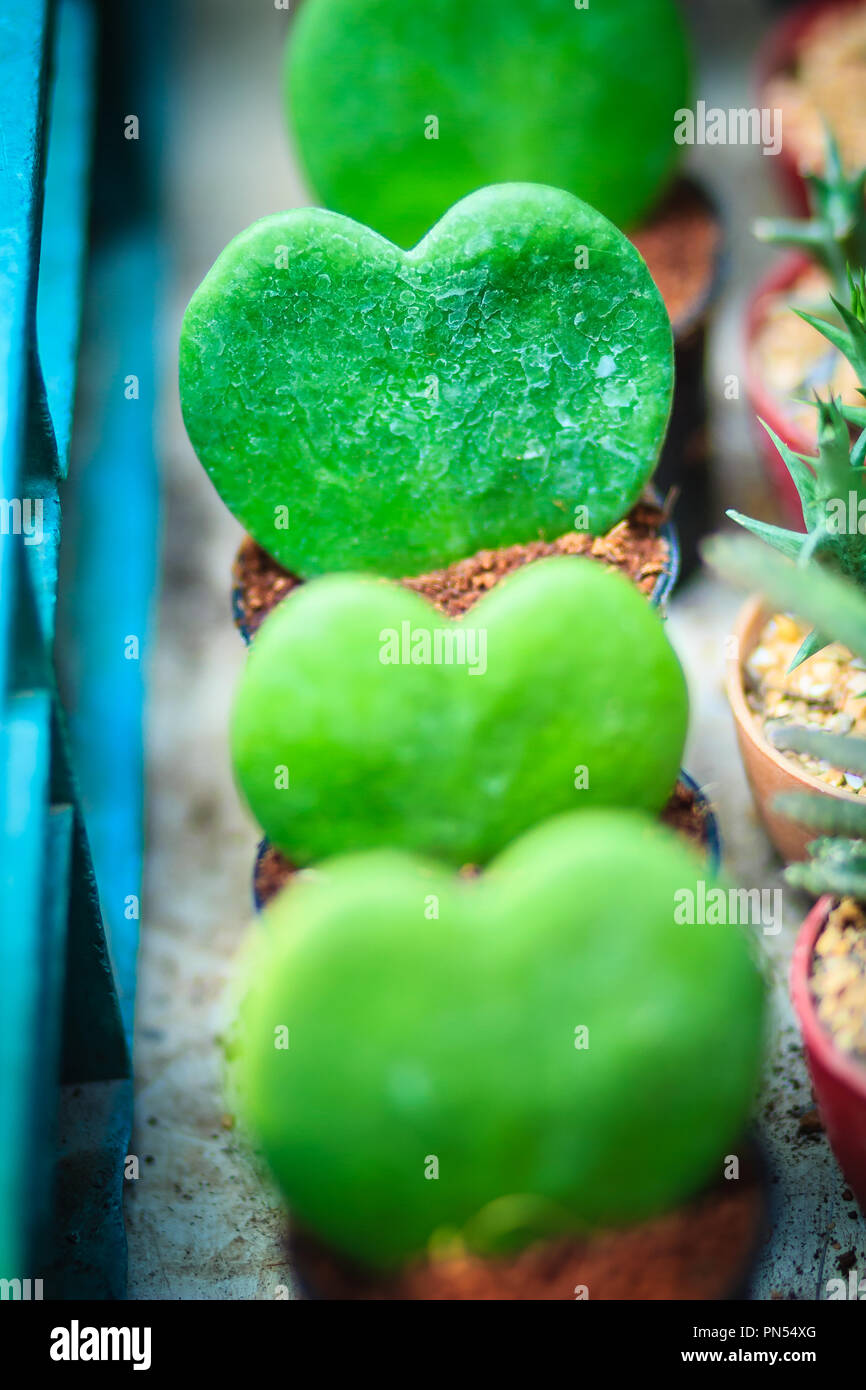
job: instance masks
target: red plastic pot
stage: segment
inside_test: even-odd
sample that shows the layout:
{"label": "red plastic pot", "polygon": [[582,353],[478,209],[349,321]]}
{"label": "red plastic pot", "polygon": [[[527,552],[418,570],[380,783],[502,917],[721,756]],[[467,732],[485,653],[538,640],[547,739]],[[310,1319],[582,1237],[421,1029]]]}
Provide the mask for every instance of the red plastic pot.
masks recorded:
{"label": "red plastic pot", "polygon": [[862,1209],[866,1214],[866,1067],[845,1056],[835,1044],[830,1034],[819,1020],[809,985],[815,943],[826,922],[833,900],[826,895],[816,903],[801,928],[793,955],[790,980],[792,999],[803,1036],[806,1058],[822,1120],[835,1156]]}
{"label": "red plastic pot", "polygon": [[777,396],[770,391],[765,382],[755,355],[754,344],[772,303],[793,287],[801,276],[813,267],[813,262],[802,252],[792,252],[779,260],[759,283],[749,303],[746,321],[746,388],[749,402],[754,412],[758,443],[765,468],[781,511],[789,524],[802,530],[804,526],[801,503],[794,483],[776,447],[758,420],[764,419],[786,444],[797,453],[815,454],[815,441],[799,429],[784,412]]}
{"label": "red plastic pot", "polygon": [[[797,9],[773,26],[759,49],[757,67],[758,106],[762,108],[769,105],[764,95],[767,85],[772,78],[795,67],[798,51],[814,25],[829,11],[853,9],[862,4],[864,0],[812,0]],[[792,211],[804,216],[808,211],[807,186],[799,168],[794,152],[783,144],[780,154],[770,160],[776,173],[783,198]]]}

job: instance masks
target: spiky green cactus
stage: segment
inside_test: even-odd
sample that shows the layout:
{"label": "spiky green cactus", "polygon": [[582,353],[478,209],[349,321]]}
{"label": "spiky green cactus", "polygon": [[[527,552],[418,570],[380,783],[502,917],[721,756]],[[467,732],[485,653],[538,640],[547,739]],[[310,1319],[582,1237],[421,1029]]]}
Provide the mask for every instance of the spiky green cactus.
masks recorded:
{"label": "spiky green cactus", "polygon": [[[755,520],[731,509],[726,515],[801,565],[816,557],[829,561],[866,591],[866,407],[844,407],[839,399],[823,400],[817,397],[814,403],[818,413],[818,452],[816,457],[797,454],[762,420],[791,476],[801,500],[806,534]],[[862,271],[858,280],[849,273],[850,307],[831,297],[840,322],[836,324],[804,312],[799,314],[850,360],[866,397],[866,280]],[[822,648],[829,640],[816,631],[809,633],[791,663],[791,670]],[[860,433],[852,440],[851,426]]]}
{"label": "spiky green cactus", "polygon": [[[794,567],[762,546],[744,538],[719,537],[707,543],[703,552],[708,562],[730,581],[752,585],[765,593],[773,604],[792,610],[843,642],[857,655],[866,660],[866,599],[849,580],[833,575],[813,562]],[[866,903],[866,800],[857,802],[820,794],[793,793],[776,796],[774,809],[803,825],[825,833],[808,846],[809,860],[786,867],[786,881],[817,896],[828,892],[836,896],[851,896]],[[866,777],[866,739],[795,726],[778,724],[766,730],[777,749],[806,753],[857,774]]]}
{"label": "spiky green cactus", "polygon": [[838,298],[844,297],[848,266],[866,266],[866,168],[850,176],[844,171],[838,145],[828,130],[825,135],[826,145],[825,171],[823,175],[812,174],[807,176],[809,190],[810,216],[805,219],[759,219],[754,225],[755,235],[763,242],[800,249],[806,252],[829,273],[835,284]]}

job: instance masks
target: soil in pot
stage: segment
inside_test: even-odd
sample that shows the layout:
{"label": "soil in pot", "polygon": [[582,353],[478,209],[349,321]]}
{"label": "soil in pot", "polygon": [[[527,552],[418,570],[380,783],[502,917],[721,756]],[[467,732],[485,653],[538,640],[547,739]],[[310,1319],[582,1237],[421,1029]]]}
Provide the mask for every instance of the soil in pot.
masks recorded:
{"label": "soil in pot", "polygon": [[851,899],[845,899],[832,909],[814,947],[810,987],[819,1020],[830,1034],[836,1046],[852,1060],[866,1065],[866,914],[861,906]]}
{"label": "soil in pot", "polygon": [[[710,832],[711,810],[697,789],[680,779],[661,815],[662,822],[683,836],[694,846],[711,854],[718,852]],[[253,896],[257,907],[260,911],[291,879],[295,870],[286,857],[272,845],[264,842],[259,851],[253,874]]]}
{"label": "soil in pot", "polygon": [[866,165],[866,4],[861,0],[827,0],[800,8],[772,37],[765,64],[768,74],[762,88],[761,106],[782,110],[784,158],[799,175],[823,170],[825,145],[824,121],[830,126],[840,144],[843,160],[850,169]]}
{"label": "soil in pot", "polygon": [[[745,693],[748,706],[762,730],[769,723],[790,723],[837,733],[852,733],[866,737],[866,664],[839,644],[831,644],[790,672],[788,667],[809,629],[792,617],[776,615],[767,619],[743,665]],[[809,755],[785,751],[785,759],[828,786],[859,795],[866,795],[866,785],[862,776],[830,765]]]}
{"label": "soil in pot", "polygon": [[[459,617],[500,580],[526,564],[556,554],[586,555],[621,571],[648,597],[654,593],[670,561],[670,544],[661,531],[665,516],[659,507],[642,501],[604,537],[593,537],[586,533],[570,532],[550,543],[538,541],[497,550],[483,550],[446,568],[399,581],[429,599],[437,609],[451,617]],[[240,547],[233,570],[235,618],[240,631],[249,640],[276,604],[300,582],[247,536]]]}
{"label": "soil in pot", "polygon": [[623,1230],[600,1233],[588,1239],[540,1242],[509,1258],[482,1258],[466,1254],[420,1261],[393,1278],[377,1276],[342,1258],[305,1231],[292,1232],[289,1256],[311,1296],[326,1299],[421,1301],[473,1301],[606,1300],[650,1301],[713,1300],[742,1296],[750,1267],[760,1240],[766,1211],[759,1167],[751,1158],[743,1165],[739,1180],[725,1181],[677,1210]]}
{"label": "soil in pot", "polygon": [[716,287],[723,236],[720,220],[711,202],[699,185],[686,178],[679,180],[663,200],[651,218],[640,228],[630,234],[630,239],[643,257],[665,303],[677,343],[685,338],[703,314]]}

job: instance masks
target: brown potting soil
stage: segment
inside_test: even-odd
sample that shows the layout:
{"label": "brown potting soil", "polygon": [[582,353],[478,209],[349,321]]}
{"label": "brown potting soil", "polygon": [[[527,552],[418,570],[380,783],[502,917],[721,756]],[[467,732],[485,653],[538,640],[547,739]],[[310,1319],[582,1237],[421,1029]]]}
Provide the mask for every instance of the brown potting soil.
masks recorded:
{"label": "brown potting soil", "polygon": [[[424,596],[441,612],[451,617],[460,617],[504,577],[527,564],[552,555],[584,555],[621,571],[647,596],[651,595],[669,559],[669,547],[660,530],[664,517],[662,510],[649,502],[639,502],[626,517],[601,538],[573,531],[551,542],[538,541],[498,549],[480,551],[445,568],[399,580],[402,585]],[[238,550],[233,569],[238,623],[252,636],[276,604],[302,582],[274,560],[251,537],[246,537]]]}
{"label": "brown potting soil", "polygon": [[743,1171],[738,1181],[731,1180],[674,1211],[623,1230],[606,1232],[581,1240],[563,1240],[540,1242],[511,1257],[486,1259],[471,1255],[416,1262],[394,1277],[377,1276],[340,1257],[304,1231],[293,1232],[290,1243],[290,1256],[313,1297],[339,1300],[462,1301],[616,1300],[645,1301],[717,1300],[738,1294],[756,1247],[763,1220],[763,1196],[757,1173]]}
{"label": "brown potting soil", "polygon": [[630,239],[643,257],[660,292],[675,330],[692,319],[711,289],[721,245],[722,231],[716,215],[699,188],[687,180],[682,180],[673,187],[648,223],[632,234]]}
{"label": "brown potting soil", "polygon": [[[660,817],[662,823],[681,834],[693,844],[700,847],[706,843],[706,812],[693,789],[679,781]],[[263,907],[287,884],[295,871],[288,859],[275,847],[267,844],[256,864],[254,874],[254,891],[258,903]]]}
{"label": "brown potting soil", "polygon": [[699,800],[697,793],[683,782],[678,782],[660,816],[662,823],[683,836],[697,847],[705,846],[707,834],[707,809]]}
{"label": "brown potting soil", "polygon": [[841,901],[831,912],[815,944],[810,984],[819,1019],[832,1036],[837,1046],[853,1060],[866,1064],[866,916],[862,907],[851,898]]}

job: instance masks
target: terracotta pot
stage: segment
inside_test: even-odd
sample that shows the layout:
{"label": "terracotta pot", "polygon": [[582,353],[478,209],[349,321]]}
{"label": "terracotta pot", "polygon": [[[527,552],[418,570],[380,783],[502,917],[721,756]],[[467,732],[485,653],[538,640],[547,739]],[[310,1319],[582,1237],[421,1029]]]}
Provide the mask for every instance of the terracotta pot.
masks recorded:
{"label": "terracotta pot", "polygon": [[740,752],[758,813],[775,848],[786,863],[806,859],[806,846],[817,837],[818,832],[780,815],[772,809],[772,801],[780,793],[811,792],[846,801],[859,801],[854,794],[829,786],[784,757],[766,739],[746,701],[742,667],[757,644],[762,628],[771,613],[760,598],[752,598],[741,611],[735,627],[726,669],[726,689],[734,718]]}
{"label": "terracotta pot", "polygon": [[822,1120],[835,1156],[862,1209],[866,1214],[866,1067],[843,1054],[819,1019],[809,983],[815,944],[826,922],[833,900],[826,896],[818,900],[807,917],[800,931],[794,952],[790,976],[791,995],[802,1033],[806,1058]]}
{"label": "terracotta pot", "polygon": [[754,345],[771,305],[795,285],[798,279],[814,265],[804,253],[794,252],[782,257],[759,283],[749,303],[746,322],[746,391],[755,419],[756,440],[768,478],[782,515],[790,526],[804,530],[802,507],[795,485],[773,442],[759,422],[764,419],[788,446],[797,453],[815,454],[815,440],[797,427],[784,412],[777,396],[769,390],[764,380],[760,364],[756,358]]}
{"label": "terracotta pot", "polygon": [[[760,109],[770,104],[764,94],[767,85],[772,78],[795,67],[797,54],[812,27],[829,11],[850,9],[862,4],[863,0],[812,0],[787,15],[770,29],[759,51],[756,68],[757,82],[756,103]],[[774,169],[782,196],[788,207],[799,216],[808,213],[807,185],[800,171],[795,152],[783,143],[780,154],[768,160]]]}

